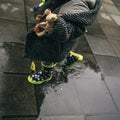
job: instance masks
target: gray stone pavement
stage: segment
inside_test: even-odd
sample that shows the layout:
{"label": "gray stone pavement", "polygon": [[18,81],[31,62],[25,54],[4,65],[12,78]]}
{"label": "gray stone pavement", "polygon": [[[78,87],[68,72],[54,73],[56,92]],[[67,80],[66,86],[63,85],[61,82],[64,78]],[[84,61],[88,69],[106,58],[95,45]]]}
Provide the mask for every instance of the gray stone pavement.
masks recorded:
{"label": "gray stone pavement", "polygon": [[120,120],[120,46],[120,21],[119,0],[116,1],[114,0],[115,4],[110,0],[103,0],[103,3],[101,9],[97,18],[93,25],[88,27],[88,32],[83,36],[79,38],[74,50],[79,53],[83,54],[84,58],[84,61],[75,65],[75,66],[68,71],[68,75],[66,76],[61,75],[59,69],[60,69],[59,65],[56,67],[53,80],[49,82],[42,85],[33,85],[27,82],[27,76],[29,72],[30,61],[24,58],[23,57],[24,51],[25,35],[28,29],[33,25],[34,21],[31,9],[38,1],[28,0],[0,0],[0,66],[0,120]]}

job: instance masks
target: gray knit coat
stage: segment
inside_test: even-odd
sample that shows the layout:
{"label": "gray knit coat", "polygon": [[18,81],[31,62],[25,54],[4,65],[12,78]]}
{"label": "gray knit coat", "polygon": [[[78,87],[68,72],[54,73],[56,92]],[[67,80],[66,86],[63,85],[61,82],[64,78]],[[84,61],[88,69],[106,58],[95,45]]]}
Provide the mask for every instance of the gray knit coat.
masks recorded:
{"label": "gray knit coat", "polygon": [[58,62],[62,61],[73,47],[76,42],[76,38],[79,37],[84,34],[85,30],[85,28],[89,25],[91,25],[96,18],[97,15],[101,5],[101,0],[96,0],[96,1],[95,5],[91,7],[91,5],[87,3],[87,0],[70,0],[70,1],[55,9],[54,12],[55,13],[61,13],[62,15],[55,21],[55,25],[53,29],[42,37],[38,37],[32,29],[29,30],[26,36],[25,51],[25,57],[28,58],[36,60],[44,61],[49,62]]}

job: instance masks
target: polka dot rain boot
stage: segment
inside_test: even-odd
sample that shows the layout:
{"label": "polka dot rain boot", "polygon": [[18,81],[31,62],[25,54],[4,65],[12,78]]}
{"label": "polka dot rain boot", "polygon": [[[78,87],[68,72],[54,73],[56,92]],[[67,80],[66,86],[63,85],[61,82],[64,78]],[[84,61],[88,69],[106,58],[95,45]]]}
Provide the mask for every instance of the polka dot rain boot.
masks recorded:
{"label": "polka dot rain boot", "polygon": [[64,71],[68,69],[66,68],[68,68],[72,67],[75,63],[80,62],[83,60],[83,56],[77,53],[71,52],[73,51],[70,51],[65,60],[64,65],[63,63],[62,68]]}
{"label": "polka dot rain boot", "polygon": [[53,68],[57,65],[55,64],[46,65],[42,63],[41,62],[42,67],[40,71],[39,72],[35,72],[28,76],[28,81],[33,84],[41,84],[45,82],[47,82],[51,80],[53,75]]}

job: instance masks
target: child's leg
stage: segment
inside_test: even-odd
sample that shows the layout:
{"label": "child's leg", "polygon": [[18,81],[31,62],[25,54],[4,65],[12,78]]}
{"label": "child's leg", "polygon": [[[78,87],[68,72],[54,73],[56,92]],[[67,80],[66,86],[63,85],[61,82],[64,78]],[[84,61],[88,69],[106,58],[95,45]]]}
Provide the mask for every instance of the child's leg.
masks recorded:
{"label": "child's leg", "polygon": [[65,70],[70,67],[74,65],[75,63],[80,62],[83,60],[83,56],[77,53],[70,51],[68,55],[66,56],[65,61],[62,67],[63,67],[63,70]]}
{"label": "child's leg", "polygon": [[28,76],[28,81],[33,84],[42,84],[43,83],[51,80],[53,75],[52,76],[53,72],[53,68],[57,65],[53,63],[43,62],[45,63],[41,63],[42,67],[40,71],[35,73],[32,73],[32,74]]}

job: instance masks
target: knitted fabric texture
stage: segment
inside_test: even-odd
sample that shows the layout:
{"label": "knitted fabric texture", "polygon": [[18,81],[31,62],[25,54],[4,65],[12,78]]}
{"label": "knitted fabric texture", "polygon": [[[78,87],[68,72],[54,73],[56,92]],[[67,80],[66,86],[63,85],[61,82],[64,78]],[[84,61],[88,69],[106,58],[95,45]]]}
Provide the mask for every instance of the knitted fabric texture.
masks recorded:
{"label": "knitted fabric texture", "polygon": [[[55,25],[53,29],[45,35],[41,37],[38,37],[33,30],[34,29],[29,30],[26,36],[25,53],[25,57],[27,58],[39,60],[49,62],[58,62],[62,61],[73,47],[75,44],[77,39],[75,38],[79,37],[84,34],[86,26],[89,25],[91,25],[96,18],[97,15],[101,5],[102,0],[96,0],[95,8],[91,9],[88,6],[82,11],[78,9],[77,8],[77,12],[74,4],[77,3],[76,5],[86,6],[86,2],[79,3],[80,1],[80,0],[70,0],[74,2],[73,6],[66,8],[66,9],[70,9],[68,10],[72,12],[70,13],[66,13],[66,11],[62,11],[62,6],[63,8],[65,4],[69,4],[70,1],[59,7],[54,10],[54,13],[60,13],[63,15],[55,21]],[[85,1],[86,0],[82,0],[81,1]]]}

